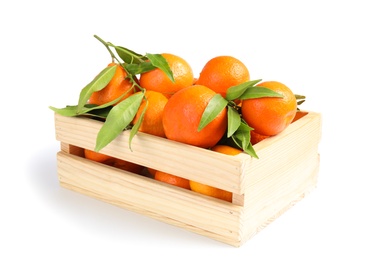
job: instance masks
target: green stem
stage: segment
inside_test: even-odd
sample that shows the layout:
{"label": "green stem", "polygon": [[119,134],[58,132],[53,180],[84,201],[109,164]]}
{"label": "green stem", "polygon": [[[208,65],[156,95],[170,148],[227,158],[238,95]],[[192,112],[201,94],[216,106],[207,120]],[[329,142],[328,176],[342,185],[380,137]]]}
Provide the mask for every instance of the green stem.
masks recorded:
{"label": "green stem", "polygon": [[232,107],[234,109],[240,114],[241,114],[241,107],[237,105],[234,101],[228,101],[228,106]]}
{"label": "green stem", "polygon": [[[134,78],[136,76],[130,76],[129,78],[133,85],[134,88],[134,86],[139,90],[145,92],[146,90],[146,89],[140,86]],[[127,69],[126,71],[128,74],[128,75],[132,75],[128,73]]]}
{"label": "green stem", "polygon": [[[110,54],[113,62],[116,60],[121,67],[126,71],[129,76],[128,75],[129,80],[133,83],[133,86],[136,86],[139,90],[144,91],[144,89],[134,80],[133,75],[130,74],[128,70],[124,67],[115,55],[111,50],[110,47],[115,47],[113,44],[106,42],[98,36],[96,35],[93,36],[98,40],[106,47]],[[132,54],[132,56],[138,58],[136,59],[140,58]]]}
{"label": "green stem", "polygon": [[112,59],[112,61],[113,63],[116,59],[117,61],[117,59],[113,52],[110,50],[109,46],[110,45],[99,37],[100,36],[95,35],[93,36],[97,39],[106,47],[110,54]]}

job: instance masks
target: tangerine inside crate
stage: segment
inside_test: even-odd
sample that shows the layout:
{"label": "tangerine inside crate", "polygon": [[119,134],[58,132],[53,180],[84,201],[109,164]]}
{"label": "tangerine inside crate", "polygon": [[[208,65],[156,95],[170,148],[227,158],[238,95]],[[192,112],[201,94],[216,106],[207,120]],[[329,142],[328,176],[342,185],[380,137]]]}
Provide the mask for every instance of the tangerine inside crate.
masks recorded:
{"label": "tangerine inside crate", "polygon": [[104,154],[152,168],[232,192],[233,198],[231,203],[190,191],[143,176],[85,159],[83,155],[84,149],[94,149],[96,137],[103,123],[86,117],[65,117],[55,113],[56,138],[61,144],[61,150],[57,155],[57,168],[60,185],[66,188],[188,230],[233,246],[239,247],[310,192],[316,186],[319,167],[318,147],[321,136],[321,114],[313,112],[300,112],[305,115],[289,125],[282,133],[259,142],[253,146],[259,158],[253,158],[245,153],[232,156],[142,133],[136,133],[129,150],[129,131],[125,131],[112,142],[100,151]]}

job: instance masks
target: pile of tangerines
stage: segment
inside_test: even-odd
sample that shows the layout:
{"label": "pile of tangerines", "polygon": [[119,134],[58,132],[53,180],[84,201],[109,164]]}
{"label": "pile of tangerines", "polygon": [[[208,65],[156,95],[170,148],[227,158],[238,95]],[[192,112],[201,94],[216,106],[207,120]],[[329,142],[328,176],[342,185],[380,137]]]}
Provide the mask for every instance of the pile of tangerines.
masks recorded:
{"label": "pile of tangerines", "polygon": [[[249,71],[243,62],[233,56],[216,56],[206,62],[198,77],[196,77],[189,63],[180,56],[169,53],[140,55],[126,48],[114,45],[94,36],[105,45],[111,54],[112,62],[81,91],[78,105],[60,109],[50,108],[56,112],[67,116],[92,115],[105,121],[99,134],[95,151],[85,149],[85,158],[139,174],[145,174],[157,180],[228,201],[232,201],[232,193],[189,180],[164,172],[152,169],[146,169],[142,166],[105,155],[98,151],[125,129],[132,130],[131,139],[138,131],[217,152],[232,155],[244,152],[256,157],[252,145],[266,138],[279,134],[298,117],[298,106],[304,97],[295,95],[290,88],[278,81],[269,81],[251,80]],[[117,121],[124,121],[118,127]]]}

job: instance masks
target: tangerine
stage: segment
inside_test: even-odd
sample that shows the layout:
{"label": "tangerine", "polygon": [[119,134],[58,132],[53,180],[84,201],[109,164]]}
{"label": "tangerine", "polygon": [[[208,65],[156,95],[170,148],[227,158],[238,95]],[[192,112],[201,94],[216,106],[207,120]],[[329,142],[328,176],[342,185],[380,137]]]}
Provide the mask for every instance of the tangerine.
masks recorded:
{"label": "tangerine", "polygon": [[230,202],[232,202],[232,193],[221,189],[204,184],[190,180],[190,189],[195,192],[205,195],[209,196],[223,200]]}
{"label": "tangerine", "polygon": [[176,186],[186,189],[190,189],[190,187],[189,180],[181,177],[157,170],[158,171],[155,171],[154,179]]}
{"label": "tangerine", "polygon": [[193,72],[191,67],[188,62],[181,57],[173,54],[168,53],[164,53],[160,55],[162,55],[166,60],[172,72],[174,79],[173,83],[166,74],[162,70],[158,68],[141,74],[139,81],[141,87],[147,90],[151,90],[155,91],[160,92],[169,97],[179,90],[184,88],[193,84],[194,80]]}
{"label": "tangerine", "polygon": [[141,174],[142,171],[144,167],[140,165],[130,162],[117,158],[103,154],[102,153],[87,149],[84,149],[84,157],[87,159],[97,162],[105,164],[111,166],[134,173]]}
{"label": "tangerine", "polygon": [[225,97],[228,88],[245,82],[250,79],[250,74],[248,69],[244,63],[238,59],[234,57],[230,56],[217,56],[208,61],[204,66],[202,70],[196,83],[197,84],[206,86]]}
{"label": "tangerine", "polygon": [[223,109],[211,122],[200,131],[197,130],[204,111],[210,101],[216,94],[213,90],[201,85],[192,85],[177,92],[170,98],[164,108],[162,121],[166,137],[171,140],[204,148],[209,148],[217,144],[219,140],[223,137],[227,127],[227,108]]}
{"label": "tangerine", "polygon": [[[135,89],[131,81],[127,78],[127,74],[123,67],[115,63],[111,63],[107,66],[118,66],[113,77],[109,83],[104,88],[99,91],[93,92],[89,99],[88,103],[98,105],[102,105],[106,103],[110,102],[118,98],[122,95],[127,92],[127,93],[121,100],[126,98],[133,94]],[[130,90],[133,89],[133,91]]]}
{"label": "tangerine", "polygon": [[248,99],[242,100],[241,108],[242,116],[249,126],[253,127],[255,132],[261,135],[268,136],[272,136],[281,132],[291,123],[295,116],[297,111],[297,102],[294,93],[285,85],[277,81],[266,81],[256,85],[255,87],[264,87],[275,91],[283,95],[283,98],[275,97],[268,97]]}
{"label": "tangerine", "polygon": [[253,130],[251,130],[250,133],[250,143],[253,145],[269,137],[269,136],[262,135],[257,133]]}
{"label": "tangerine", "polygon": [[117,158],[111,158],[110,161],[109,165],[124,170],[134,173],[138,174],[142,174],[141,173],[144,167],[135,163],[134,163]]}
{"label": "tangerine", "polygon": [[94,150],[84,149],[84,156],[85,158],[93,161],[102,163],[112,158],[112,157],[98,152],[92,151]]}
{"label": "tangerine", "polygon": [[233,147],[228,145],[220,144],[218,144],[214,146],[210,149],[213,151],[229,155],[236,155],[242,152],[242,150]]}
{"label": "tangerine", "polygon": [[162,137],[165,137],[165,134],[162,122],[162,117],[164,108],[168,100],[168,98],[162,94],[162,93],[150,90],[145,90],[145,98],[142,102],[132,122],[134,125],[139,120],[142,112],[147,104],[147,108],[145,112],[143,120],[139,128],[139,131],[142,132]]}

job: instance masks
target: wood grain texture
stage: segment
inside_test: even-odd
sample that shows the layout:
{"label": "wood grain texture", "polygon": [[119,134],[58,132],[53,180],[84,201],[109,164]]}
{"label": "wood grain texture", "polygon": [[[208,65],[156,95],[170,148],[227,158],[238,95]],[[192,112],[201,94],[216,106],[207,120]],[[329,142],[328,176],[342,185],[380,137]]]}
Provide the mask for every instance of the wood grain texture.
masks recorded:
{"label": "wood grain texture", "polygon": [[295,122],[280,134],[253,145],[260,158],[256,159],[244,153],[234,156],[230,156],[141,133],[137,134],[133,140],[131,152],[128,145],[128,131],[124,131],[119,137],[101,151],[105,154],[157,169],[233,192],[233,202],[229,203],[147,178],[105,165],[90,161],[82,157],[83,148],[93,149],[96,136],[102,124],[95,120],[84,118],[72,118],[55,115],[57,141],[61,141],[61,151],[57,154],[59,182],[63,187],[136,212],[234,246],[240,246],[282,214],[316,187],[319,168],[318,146],[321,136],[321,116],[317,113],[310,112]]}
{"label": "wood grain texture", "polygon": [[108,166],[93,162],[80,157],[62,152],[57,153],[58,165],[58,176],[61,186],[98,199],[154,218],[167,223],[175,225],[229,244],[233,244],[240,240],[241,234],[240,226],[240,221],[242,213],[242,207],[195,193],[191,191],[160,182],[154,180],[146,177],[133,174]]}
{"label": "wood grain texture", "polygon": [[[132,152],[129,148],[129,131],[124,131],[120,136],[100,151],[101,153],[163,171],[226,190],[239,194],[243,194],[243,190],[239,183],[243,173],[242,164],[242,158],[247,158],[251,156],[243,153],[236,156],[230,156],[218,153],[205,149],[187,145],[162,138],[142,133],[138,133],[133,139],[131,144]],[[56,114],[55,118],[56,126],[56,140],[69,144],[88,149],[94,149],[96,137],[102,123],[95,120],[86,118],[66,117]]]}

